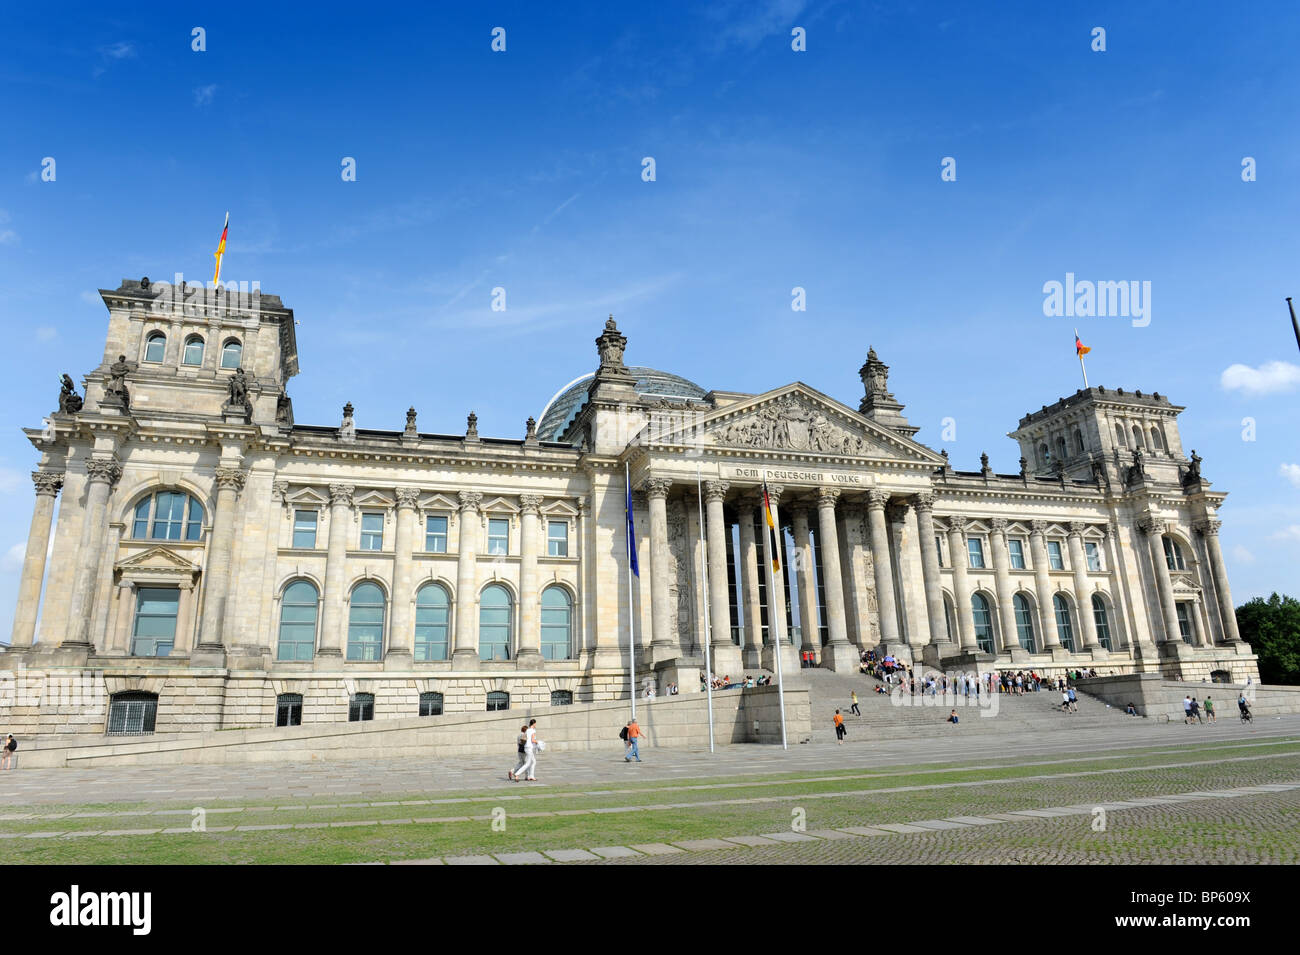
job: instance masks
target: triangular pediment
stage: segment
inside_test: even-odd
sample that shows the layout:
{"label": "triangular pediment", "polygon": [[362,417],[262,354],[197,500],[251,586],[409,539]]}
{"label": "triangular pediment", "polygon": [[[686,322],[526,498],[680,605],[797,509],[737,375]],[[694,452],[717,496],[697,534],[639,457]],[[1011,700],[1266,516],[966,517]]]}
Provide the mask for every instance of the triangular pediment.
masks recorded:
{"label": "triangular pediment", "polygon": [[943,457],[922,444],[882,426],[850,408],[798,381],[711,412],[667,411],[657,418],[654,412],[641,438],[647,445],[673,445],[782,452],[801,455],[928,463],[937,467],[945,464]]}
{"label": "triangular pediment", "polygon": [[441,493],[434,492],[422,495],[419,499],[419,508],[428,511],[459,511],[459,503],[451,498]]}
{"label": "triangular pediment", "polygon": [[192,573],[198,569],[194,562],[165,547],[154,547],[117,562],[114,569],[126,572],[153,572]]}

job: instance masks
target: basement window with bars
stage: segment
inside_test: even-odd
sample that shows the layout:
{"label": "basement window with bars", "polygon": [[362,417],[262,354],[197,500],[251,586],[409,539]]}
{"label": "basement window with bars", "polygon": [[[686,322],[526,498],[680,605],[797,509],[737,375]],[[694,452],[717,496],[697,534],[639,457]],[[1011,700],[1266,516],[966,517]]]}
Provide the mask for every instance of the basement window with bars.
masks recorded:
{"label": "basement window with bars", "polygon": [[157,709],[157,695],[143,692],[125,692],[114,695],[110,700],[107,729],[107,735],[124,736],[153,734],[155,730]]}

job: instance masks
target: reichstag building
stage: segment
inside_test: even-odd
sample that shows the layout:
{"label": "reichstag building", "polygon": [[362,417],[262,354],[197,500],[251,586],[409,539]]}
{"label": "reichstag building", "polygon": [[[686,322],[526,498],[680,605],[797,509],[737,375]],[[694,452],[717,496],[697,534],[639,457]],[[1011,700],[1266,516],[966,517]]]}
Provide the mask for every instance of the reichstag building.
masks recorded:
{"label": "reichstag building", "polygon": [[[624,363],[628,340],[610,317],[598,337],[596,370],[565,387],[512,438],[481,436],[471,413],[464,434],[423,433],[413,407],[394,431],[357,428],[350,403],[333,426],[295,423],[288,385],[299,371],[293,312],[277,296],[152,283],[146,278],[100,292],[110,314],[103,361],[77,384],[68,376],[47,426],[26,431],[38,454],[34,509],[12,635],[2,668],[34,676],[90,672],[102,684],[103,708],[42,706],[16,695],[0,711],[17,734],[163,732],[392,718],[609,700],[627,696],[629,632],[634,632],[638,675],[694,693],[710,646],[716,672],[734,677],[782,662],[788,677],[810,650],[821,667],[855,669],[862,649],[877,648],[927,666],[983,671],[1007,667],[1051,674],[1082,666],[1187,679],[1258,680],[1255,658],[1239,637],[1218,533],[1224,492],[1215,490],[1183,450],[1176,405],[1162,394],[1091,387],[1024,415],[1011,435],[1021,449],[1019,473],[954,469],[945,455],[918,442],[874,350],[859,370],[863,395],[855,408],[796,381],[757,395],[705,388],[673,374]],[[758,493],[765,477],[785,554],[774,572]],[[631,481],[639,576],[628,575],[625,503]]]}

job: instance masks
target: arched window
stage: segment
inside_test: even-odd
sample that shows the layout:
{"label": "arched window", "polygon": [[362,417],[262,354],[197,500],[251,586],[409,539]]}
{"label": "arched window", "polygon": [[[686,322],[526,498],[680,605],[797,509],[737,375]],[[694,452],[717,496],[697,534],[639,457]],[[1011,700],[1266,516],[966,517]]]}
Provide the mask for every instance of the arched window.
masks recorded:
{"label": "arched window", "polygon": [[1056,439],[1057,459],[1059,461],[1065,461],[1068,457],[1066,441],[1064,437],[1059,437]]}
{"label": "arched window", "polygon": [[166,349],[166,335],[161,332],[153,332],[146,338],[145,354],[144,358],[145,362],[160,363],[164,361]]}
{"label": "arched window", "polygon": [[949,642],[957,643],[957,635],[954,624],[954,615],[952,603],[949,597],[945,594],[943,598],[946,630],[947,638]]}
{"label": "arched window", "polygon": [[134,513],[132,537],[138,539],[175,540],[197,541],[201,539],[205,511],[196,498],[179,491],[160,491],[141,500],[136,506]]}
{"label": "arched window", "polygon": [[487,694],[487,702],[486,709],[490,712],[508,710],[510,700],[509,693],[501,691],[492,691]]}
{"label": "arched window", "polygon": [[1023,594],[1014,594],[1013,599],[1013,607],[1019,645],[1027,651],[1032,653],[1035,649],[1034,640],[1033,617],[1028,599]]}
{"label": "arched window", "polygon": [[1091,600],[1098,639],[1101,646],[1108,651],[1112,650],[1109,624],[1106,606],[1102,596],[1094,594]]}
{"label": "arched window", "polygon": [[568,659],[570,655],[572,603],[570,596],[564,588],[557,586],[550,586],[544,590],[541,596],[541,654],[544,659],[555,660]]}
{"label": "arched window", "polygon": [[443,715],[444,698],[442,693],[436,692],[422,692],[419,698],[419,714],[421,717]]}
{"label": "arched window", "polygon": [[1080,430],[1076,428],[1073,433],[1074,449],[1076,455],[1081,455],[1084,453],[1085,449],[1082,435]]}
{"label": "arched window", "polygon": [[1153,426],[1150,431],[1151,450],[1158,451],[1162,450],[1162,439],[1159,430]]}
{"label": "arched window", "polygon": [[181,363],[188,366],[201,366],[203,359],[205,341],[201,336],[193,335],[186,340]]}
{"label": "arched window", "polygon": [[450,601],[447,590],[440,584],[428,583],[419,590],[416,600],[414,655],[416,661],[448,660]]}
{"label": "arched window", "polygon": [[353,722],[360,721],[370,721],[374,719],[374,695],[370,693],[356,693],[351,697],[349,707],[349,721]]}
{"label": "arched window", "polygon": [[1145,444],[1141,427],[1138,425],[1133,425],[1132,428],[1133,448],[1140,449],[1144,448]]}
{"label": "arched window", "polygon": [[277,696],[276,705],[276,727],[297,726],[301,725],[303,698],[301,694],[286,693]]}
{"label": "arched window", "polygon": [[285,589],[282,598],[277,653],[277,661],[307,661],[312,660],[315,642],[319,594],[314,584],[306,580],[296,580]]}
{"label": "arched window", "polygon": [[376,661],[381,660],[386,603],[382,589],[374,582],[366,581],[357,585],[351,593],[348,630],[347,661]]}
{"label": "arched window", "polygon": [[556,690],[551,693],[550,701],[552,706],[561,705],[570,705],[574,702],[572,691],[566,690]]}
{"label": "arched window", "polygon": [[1174,571],[1186,571],[1186,566],[1183,554],[1181,548],[1176,541],[1167,536],[1163,536],[1163,543],[1168,569]]}
{"label": "arched window", "polygon": [[145,735],[155,732],[158,696],[151,693],[135,691],[115,693],[110,700],[106,735]]}
{"label": "arched window", "polygon": [[1038,458],[1038,465],[1040,468],[1044,468],[1048,467],[1050,455],[1046,443],[1040,443],[1037,454]]}
{"label": "arched window", "polygon": [[973,617],[977,643],[981,651],[988,653],[994,652],[994,638],[991,614],[988,600],[981,593],[974,593],[971,598]]}
{"label": "arched window", "polygon": [[1053,598],[1053,602],[1058,631],[1062,647],[1070,652],[1075,652],[1075,648],[1069,604],[1062,595],[1056,594]]}
{"label": "arched window", "polygon": [[1117,445],[1122,448],[1126,447],[1125,432],[1123,427],[1120,423],[1116,423],[1115,428]]}
{"label": "arched window", "polygon": [[510,640],[512,632],[512,602],[510,592],[505,588],[497,583],[484,588],[480,598],[479,645],[481,660],[510,660]]}
{"label": "arched window", "polygon": [[232,340],[225,343],[222,350],[221,365],[222,369],[236,369],[240,367],[242,362],[242,344],[236,340]]}

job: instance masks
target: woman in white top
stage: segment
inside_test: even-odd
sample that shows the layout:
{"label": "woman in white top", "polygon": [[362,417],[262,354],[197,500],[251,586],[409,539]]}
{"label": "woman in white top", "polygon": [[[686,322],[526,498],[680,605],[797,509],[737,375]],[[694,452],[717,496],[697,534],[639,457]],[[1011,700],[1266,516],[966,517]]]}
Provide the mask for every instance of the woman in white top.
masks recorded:
{"label": "woman in white top", "polygon": [[525,752],[524,761],[519,771],[515,773],[515,781],[535,781],[536,754],[537,750],[536,727],[536,719],[529,721],[525,734]]}

